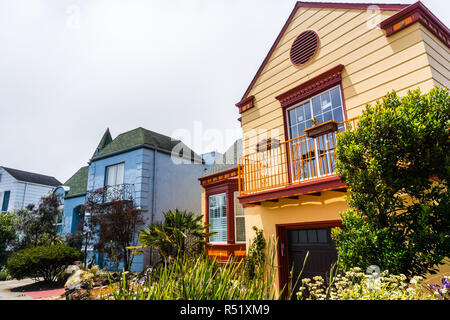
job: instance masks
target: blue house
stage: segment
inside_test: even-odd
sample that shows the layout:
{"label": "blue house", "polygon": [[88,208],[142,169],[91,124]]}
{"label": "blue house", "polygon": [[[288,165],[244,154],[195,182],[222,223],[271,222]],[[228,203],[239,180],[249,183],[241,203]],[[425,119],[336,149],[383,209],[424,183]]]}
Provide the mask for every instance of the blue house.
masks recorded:
{"label": "blue house", "polygon": [[[181,142],[164,135],[140,127],[124,133],[113,139],[108,128],[104,134],[98,146],[89,161],[87,166],[82,167],[68,180],[54,191],[64,199],[64,213],[62,225],[62,235],[66,235],[77,230],[80,218],[80,210],[90,192],[106,186],[120,192],[124,198],[132,198],[135,205],[143,210],[143,214],[146,224],[163,220],[162,212],[176,208],[201,214],[201,190],[197,180],[205,170],[202,158]],[[131,271],[142,271],[144,267],[150,263],[150,253],[134,257]],[[90,256],[95,255],[95,263],[101,267],[107,267],[101,254],[91,251]]]}

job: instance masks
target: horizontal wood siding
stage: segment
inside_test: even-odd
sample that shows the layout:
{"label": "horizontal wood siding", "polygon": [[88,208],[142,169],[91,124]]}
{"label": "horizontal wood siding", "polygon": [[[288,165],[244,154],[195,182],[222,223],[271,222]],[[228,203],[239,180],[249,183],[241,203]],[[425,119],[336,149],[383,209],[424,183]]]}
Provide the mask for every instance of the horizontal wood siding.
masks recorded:
{"label": "horizontal wood siding", "polygon": [[440,85],[444,87],[449,88],[450,84],[450,63],[449,59],[450,55],[450,49],[445,45],[438,39],[427,29],[421,25],[421,30],[423,39],[433,78],[433,80],[436,85]]}
{"label": "horizontal wood siding", "polygon": [[[254,103],[255,107],[242,114],[242,121],[244,148],[244,154],[255,152],[255,143],[269,136],[285,140],[282,110],[276,96],[339,64],[345,65],[342,76],[343,94],[349,119],[361,114],[366,103],[373,103],[385,96],[386,92],[394,89],[401,95],[406,94],[408,90],[418,88],[425,92],[431,89],[434,84],[440,84],[448,87],[449,78],[448,49],[427,30],[417,23],[389,37],[385,37],[385,31],[379,28],[369,28],[367,24],[370,15],[365,10],[322,8],[299,8],[293,19],[249,93],[255,96]],[[305,66],[297,67],[292,64],[289,58],[290,47],[295,38],[302,32],[309,29],[316,31],[320,38],[320,48],[315,58]],[[397,12],[393,11],[382,11],[379,16],[379,23]],[[271,129],[272,133],[263,134]]]}
{"label": "horizontal wood siding", "polygon": [[53,189],[53,187],[40,185],[31,183],[17,182],[16,185],[16,191],[14,205],[14,209],[20,209],[25,207],[30,204],[34,204],[38,205],[42,197],[49,195]]}

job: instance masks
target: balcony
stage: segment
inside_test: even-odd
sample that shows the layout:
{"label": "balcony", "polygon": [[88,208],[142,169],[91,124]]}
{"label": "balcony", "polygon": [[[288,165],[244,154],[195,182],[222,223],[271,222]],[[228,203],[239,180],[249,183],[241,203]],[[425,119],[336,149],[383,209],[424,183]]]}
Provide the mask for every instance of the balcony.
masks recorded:
{"label": "balcony", "polygon": [[[324,123],[307,130],[307,134],[284,142],[270,142],[262,146],[257,146],[257,152],[243,156],[239,160],[238,172],[239,176],[239,192],[241,199],[241,203],[248,203],[250,198],[254,200],[263,199],[275,199],[285,196],[301,194],[301,192],[295,193],[294,189],[305,185],[304,193],[310,193],[314,191],[321,191],[317,188],[309,187],[325,181],[338,181],[329,187],[346,187],[337,179],[335,162],[336,158],[336,137],[338,133],[357,127],[357,117],[340,123],[334,122]],[[257,196],[262,194],[271,194],[272,198]],[[248,199],[242,202],[242,198]]]}
{"label": "balcony", "polygon": [[113,201],[129,201],[134,199],[135,195],[135,189],[134,184],[121,184],[117,185],[110,186],[108,185],[98,189],[87,192],[87,198],[94,202],[98,204],[105,204],[110,203]]}

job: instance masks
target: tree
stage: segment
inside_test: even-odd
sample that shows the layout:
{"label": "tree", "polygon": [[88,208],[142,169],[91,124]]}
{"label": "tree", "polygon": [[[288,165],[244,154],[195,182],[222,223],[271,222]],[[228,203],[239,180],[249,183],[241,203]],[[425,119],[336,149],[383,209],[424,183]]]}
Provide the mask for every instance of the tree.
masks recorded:
{"label": "tree", "polygon": [[349,188],[348,211],[342,214],[343,229],[333,229],[333,235],[338,249],[340,262],[345,269],[357,266],[365,269],[370,265],[378,265],[382,270],[386,269],[394,273],[402,273],[408,276],[425,274],[429,271],[433,272],[435,268],[450,252],[450,211],[448,185],[450,169],[450,98],[447,90],[437,87],[422,96],[420,90],[410,91],[404,98],[399,98],[395,92],[391,92],[374,106],[368,105],[359,120],[357,129],[344,132],[338,135],[337,148],[337,171]]}
{"label": "tree", "polygon": [[6,262],[7,254],[6,249],[7,251],[8,246],[12,241],[16,239],[16,221],[15,217],[13,213],[6,213],[4,214],[0,213],[0,266]]}
{"label": "tree", "polygon": [[202,216],[191,212],[181,211],[177,209],[163,212],[164,218],[164,222],[156,222],[148,226],[144,229],[139,230],[139,237],[138,239],[141,243],[141,249],[149,246],[157,249],[162,258],[167,259],[184,256],[184,254],[188,254],[196,252],[202,252],[207,243],[206,239],[212,236],[214,233],[205,231],[211,225],[204,225],[202,221]]}
{"label": "tree", "polygon": [[57,221],[60,214],[60,202],[58,197],[55,193],[42,197],[38,205],[32,204],[29,205],[25,208],[21,209],[16,212],[17,221],[17,229],[18,235],[17,240],[13,244],[15,251],[26,248],[59,243],[60,241],[58,234],[58,230]]}
{"label": "tree", "polygon": [[132,263],[133,257],[129,248],[137,244],[137,234],[138,228],[144,223],[142,215],[142,210],[136,207],[132,197],[123,198],[124,190],[119,188],[116,190],[108,186],[96,190],[90,193],[82,210],[91,214],[85,222],[90,232],[88,240],[93,239],[95,249],[106,254],[118,266],[119,262],[123,262],[123,266],[127,272]]}

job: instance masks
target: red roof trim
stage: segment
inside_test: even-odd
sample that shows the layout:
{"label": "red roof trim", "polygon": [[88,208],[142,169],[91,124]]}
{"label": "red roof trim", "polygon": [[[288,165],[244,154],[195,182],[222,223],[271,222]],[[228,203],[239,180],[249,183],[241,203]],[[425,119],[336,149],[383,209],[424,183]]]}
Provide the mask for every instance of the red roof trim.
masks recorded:
{"label": "red roof trim", "polygon": [[381,10],[390,11],[398,11],[403,9],[409,6],[409,4],[388,4],[366,3],[341,3],[319,2],[301,2],[297,2],[299,7],[325,8],[351,9],[355,9],[364,10],[372,6],[378,6]]}
{"label": "red roof trim", "polygon": [[241,99],[242,102],[248,95],[250,91],[253,87],[257,79],[261,73],[264,67],[267,63],[282,37],[292,20],[298,8],[303,7],[321,8],[354,9],[366,10],[370,6],[377,5],[381,10],[392,11],[400,11],[404,9],[410,5],[406,4],[367,4],[339,3],[312,2],[302,2],[298,1],[295,6],[283,27],[272,46],[247,89]]}
{"label": "red roof trim", "polygon": [[219,172],[206,176],[198,178],[199,181],[201,181],[214,177],[221,175],[222,175],[226,174],[231,173],[238,170],[238,168],[236,167],[231,169],[230,169]]}
{"label": "red roof trim", "polygon": [[380,27],[386,31],[386,36],[388,37],[413,24],[418,21],[446,45],[450,48],[450,29],[443,23],[426,7],[419,1],[408,7],[396,14],[381,22]]}
{"label": "red roof trim", "polygon": [[239,109],[239,113],[241,113],[250,109],[253,108],[254,104],[254,96],[250,96],[246,98],[237,103],[236,102],[236,107],[240,108]]}

